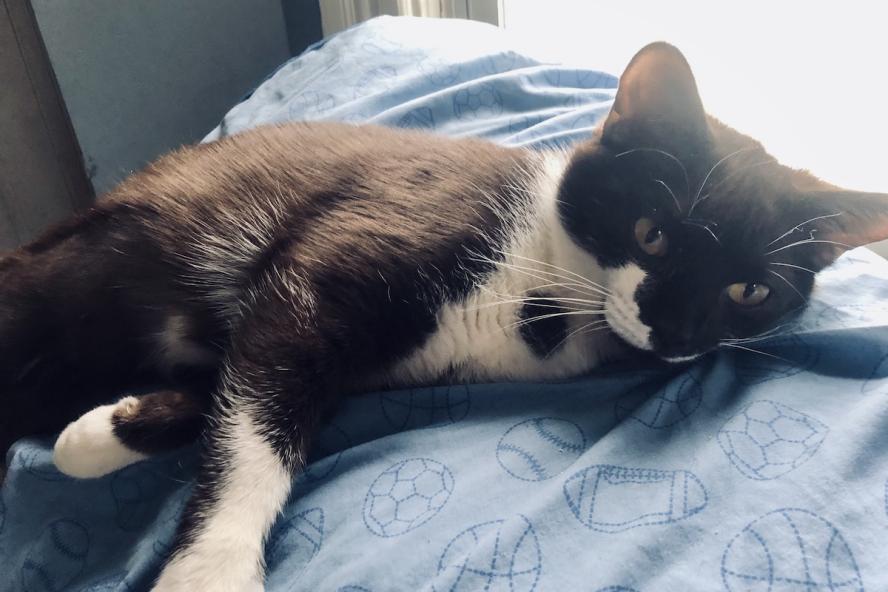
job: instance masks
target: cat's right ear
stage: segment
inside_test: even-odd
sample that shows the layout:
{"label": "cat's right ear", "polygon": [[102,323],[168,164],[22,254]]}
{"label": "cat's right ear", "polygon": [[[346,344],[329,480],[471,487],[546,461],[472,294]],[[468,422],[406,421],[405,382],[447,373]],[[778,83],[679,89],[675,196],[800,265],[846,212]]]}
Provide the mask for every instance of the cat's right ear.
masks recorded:
{"label": "cat's right ear", "polygon": [[655,129],[660,133],[686,137],[690,134],[702,140],[708,133],[705,111],[701,101],[694,76],[686,59],[678,49],[668,43],[656,42],[646,46],[635,55],[620,78],[618,90],[612,109],[603,126],[602,138],[606,142],[610,141],[616,144],[639,140],[636,136],[643,135]]}

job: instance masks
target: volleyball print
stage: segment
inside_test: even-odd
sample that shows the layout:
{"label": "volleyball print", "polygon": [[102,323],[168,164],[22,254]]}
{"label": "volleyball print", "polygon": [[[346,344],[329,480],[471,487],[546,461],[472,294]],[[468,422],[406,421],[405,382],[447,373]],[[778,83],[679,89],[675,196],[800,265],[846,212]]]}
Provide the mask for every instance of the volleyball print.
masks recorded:
{"label": "volleyball print", "polygon": [[308,90],[295,97],[289,104],[289,114],[292,119],[318,119],[324,116],[337,105],[337,100],[335,96],[329,93]]}
{"label": "volleyball print", "polygon": [[482,84],[469,88],[463,88],[457,91],[453,98],[453,109],[455,117],[462,120],[474,120],[499,115],[503,110],[503,98],[495,86],[488,84]]}
{"label": "volleyball print", "polygon": [[809,460],[817,451],[829,432],[829,428],[817,419],[777,402],[762,400],[752,404],[728,421],[719,432],[717,438],[720,446],[731,462],[744,476],[756,480],[766,480],[775,479],[797,468]]}

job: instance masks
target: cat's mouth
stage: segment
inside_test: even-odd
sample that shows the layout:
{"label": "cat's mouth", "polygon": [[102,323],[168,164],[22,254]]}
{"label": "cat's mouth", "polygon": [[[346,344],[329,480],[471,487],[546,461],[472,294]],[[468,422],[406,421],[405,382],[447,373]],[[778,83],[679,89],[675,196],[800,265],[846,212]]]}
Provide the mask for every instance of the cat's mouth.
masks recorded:
{"label": "cat's mouth", "polygon": [[704,351],[678,354],[671,352],[661,352],[654,346],[651,334],[651,328],[640,321],[637,304],[623,299],[616,295],[612,295],[607,298],[605,308],[605,318],[613,332],[629,345],[641,350],[652,352],[666,362],[678,364],[692,361],[703,355]]}

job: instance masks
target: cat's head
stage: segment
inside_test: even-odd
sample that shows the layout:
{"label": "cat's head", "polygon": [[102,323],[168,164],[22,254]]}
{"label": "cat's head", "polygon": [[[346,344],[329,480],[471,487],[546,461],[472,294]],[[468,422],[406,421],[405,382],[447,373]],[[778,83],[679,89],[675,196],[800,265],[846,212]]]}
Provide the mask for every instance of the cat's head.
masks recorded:
{"label": "cat's head", "polygon": [[611,113],[593,140],[576,148],[559,190],[560,216],[574,241],[594,256],[609,276],[606,317],[612,330],[628,343],[673,362],[690,359],[728,342],[773,332],[806,305],[816,274],[849,248],[888,238],[888,195],[847,191],[825,184],[809,174],[780,165],[759,143],[705,114],[690,67],[679,51],[666,43],[655,43],[639,51],[623,74]]}

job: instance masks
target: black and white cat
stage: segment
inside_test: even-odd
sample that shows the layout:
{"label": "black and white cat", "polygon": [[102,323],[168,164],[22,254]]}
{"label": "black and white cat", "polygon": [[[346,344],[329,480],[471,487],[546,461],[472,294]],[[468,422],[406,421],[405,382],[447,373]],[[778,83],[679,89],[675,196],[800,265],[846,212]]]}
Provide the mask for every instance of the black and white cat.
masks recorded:
{"label": "black and white cat", "polygon": [[[777,163],[757,142],[706,116],[686,60],[669,44],[652,44],[637,54],[622,77],[613,110],[594,137],[569,152],[539,152],[375,127],[301,123],[264,128],[170,154],[130,178],[81,216],[0,260],[0,450],[23,435],[64,429],[55,446],[55,461],[62,472],[92,478],[203,437],[203,463],[172,554],[155,584],[155,591],[254,591],[263,589],[263,542],[305,460],[318,427],[343,395],[370,389],[451,381],[550,379],[578,375],[608,359],[642,349],[670,362],[686,362],[721,346],[743,347],[744,340],[776,332],[805,305],[817,272],[848,248],[888,237],[888,196],[841,190]],[[115,404],[95,406],[133,391]]]}

